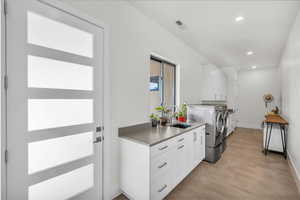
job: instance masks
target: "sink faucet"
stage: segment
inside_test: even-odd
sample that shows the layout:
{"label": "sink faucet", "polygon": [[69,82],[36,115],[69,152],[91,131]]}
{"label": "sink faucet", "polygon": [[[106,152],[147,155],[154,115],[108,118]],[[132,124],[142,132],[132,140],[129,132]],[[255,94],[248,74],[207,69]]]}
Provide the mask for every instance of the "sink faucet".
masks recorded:
{"label": "sink faucet", "polygon": [[179,110],[179,107],[176,105],[169,105],[171,106],[167,106],[167,109],[171,110],[170,111],[169,119],[171,126],[173,123],[173,121],[175,117],[175,113]]}

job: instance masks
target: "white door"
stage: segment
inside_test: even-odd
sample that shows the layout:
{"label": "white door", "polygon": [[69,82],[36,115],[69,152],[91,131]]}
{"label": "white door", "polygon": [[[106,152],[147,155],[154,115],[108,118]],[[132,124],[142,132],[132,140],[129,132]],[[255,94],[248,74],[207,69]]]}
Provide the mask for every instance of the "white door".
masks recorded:
{"label": "white door", "polygon": [[174,181],[176,186],[184,177],[186,170],[187,162],[186,164],[187,159],[186,146],[184,142],[176,145],[175,156],[176,154],[175,161],[176,165],[175,166],[175,173],[174,177],[175,181]]}
{"label": "white door", "polygon": [[205,131],[205,127],[206,126],[202,127],[199,129],[200,135],[199,133],[200,137],[200,147],[199,158],[199,162],[200,162],[205,159],[205,139],[206,135]]}
{"label": "white door", "polygon": [[194,167],[194,154],[193,137],[193,132],[191,131],[187,133],[184,134],[186,134],[185,138],[186,150],[186,156],[185,156],[187,160],[186,161],[186,166],[185,175],[186,175],[192,171]]}
{"label": "white door", "polygon": [[198,129],[194,130],[193,131],[193,136],[194,142],[193,146],[194,150],[194,160],[193,164],[195,168],[198,164],[199,164],[201,155],[201,135]]}
{"label": "white door", "polygon": [[7,16],[7,72],[8,78],[7,101],[7,148],[8,152],[7,173],[7,185],[6,194],[8,200],[61,200],[65,199],[96,200],[102,199],[102,143],[99,139],[103,136],[101,130],[103,115],[103,29],[86,21],[37,0],[9,0]]}

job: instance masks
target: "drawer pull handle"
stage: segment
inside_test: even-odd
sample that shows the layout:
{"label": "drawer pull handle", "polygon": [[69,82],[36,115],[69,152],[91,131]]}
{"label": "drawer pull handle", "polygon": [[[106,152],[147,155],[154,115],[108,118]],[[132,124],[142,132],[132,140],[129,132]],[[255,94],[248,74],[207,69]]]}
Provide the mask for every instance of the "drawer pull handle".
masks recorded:
{"label": "drawer pull handle", "polygon": [[184,145],[182,145],[177,148],[178,149],[180,149],[184,147]]}
{"label": "drawer pull handle", "polygon": [[179,142],[184,141],[184,138],[182,138],[177,141]]}
{"label": "drawer pull handle", "polygon": [[163,191],[167,188],[167,187],[166,183],[162,188],[158,190],[159,193]]}
{"label": "drawer pull handle", "polygon": [[157,167],[160,169],[167,165],[167,162],[165,162],[161,165]]}
{"label": "drawer pull handle", "polygon": [[167,144],[166,146],[159,148],[159,150],[163,150],[169,147],[168,146]]}

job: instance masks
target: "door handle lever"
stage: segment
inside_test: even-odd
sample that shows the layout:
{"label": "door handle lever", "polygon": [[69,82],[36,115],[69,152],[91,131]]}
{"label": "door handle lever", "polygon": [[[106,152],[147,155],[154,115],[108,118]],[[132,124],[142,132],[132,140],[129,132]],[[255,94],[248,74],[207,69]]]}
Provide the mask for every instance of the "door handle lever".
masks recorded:
{"label": "door handle lever", "polygon": [[96,140],[92,143],[98,143],[102,142],[102,137],[100,136],[98,137],[96,137]]}

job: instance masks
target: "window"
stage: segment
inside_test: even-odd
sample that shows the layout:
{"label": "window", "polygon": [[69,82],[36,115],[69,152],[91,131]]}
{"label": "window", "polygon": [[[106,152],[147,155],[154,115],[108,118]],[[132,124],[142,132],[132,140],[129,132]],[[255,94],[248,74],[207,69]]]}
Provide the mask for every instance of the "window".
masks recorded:
{"label": "window", "polygon": [[176,67],[175,65],[155,57],[151,57],[150,66],[150,78],[149,82],[150,102],[150,112],[153,112],[155,107],[162,105],[169,106],[176,105]]}

